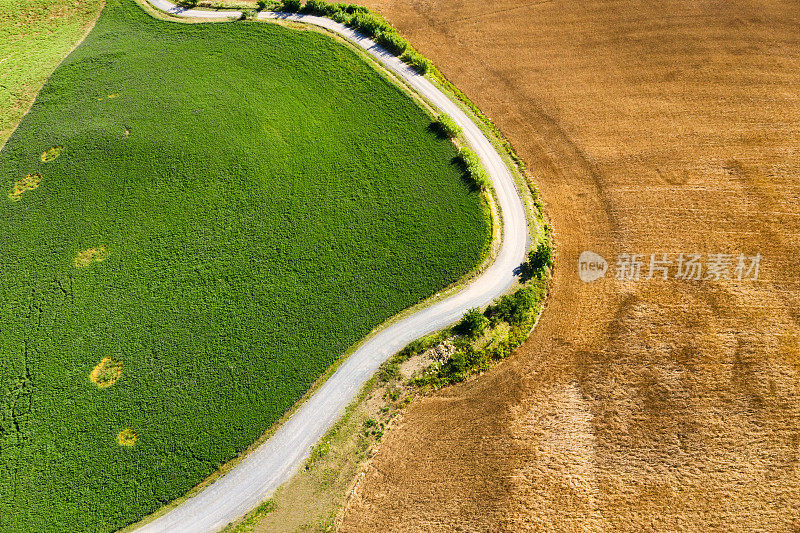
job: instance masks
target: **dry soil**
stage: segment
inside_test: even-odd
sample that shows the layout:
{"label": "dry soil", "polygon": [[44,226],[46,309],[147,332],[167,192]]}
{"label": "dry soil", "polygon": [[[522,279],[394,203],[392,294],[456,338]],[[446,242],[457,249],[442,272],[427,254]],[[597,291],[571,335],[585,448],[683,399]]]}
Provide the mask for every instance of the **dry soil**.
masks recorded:
{"label": "dry soil", "polygon": [[[461,0],[370,0],[366,2],[389,19],[498,125],[523,157],[540,186],[554,227],[558,261],[550,301],[534,334],[514,356],[480,378],[412,404],[399,427],[388,434],[350,502],[341,531],[646,531],[787,531],[800,529],[800,290],[800,7],[797,2],[572,0],[532,2]],[[763,257],[758,281],[613,280],[617,254],[760,253]],[[581,250],[598,251],[612,263],[607,277],[587,285],[578,279],[576,264]]]}

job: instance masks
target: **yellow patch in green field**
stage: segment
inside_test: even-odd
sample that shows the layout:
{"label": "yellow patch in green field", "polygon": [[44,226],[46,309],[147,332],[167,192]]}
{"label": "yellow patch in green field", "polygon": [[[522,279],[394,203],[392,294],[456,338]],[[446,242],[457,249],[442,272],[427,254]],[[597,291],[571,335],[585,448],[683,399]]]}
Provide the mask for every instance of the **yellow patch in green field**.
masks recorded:
{"label": "yellow patch in green field", "polygon": [[131,428],[126,428],[119,432],[117,438],[118,445],[132,447],[135,443],[139,435]]}
{"label": "yellow patch in green field", "polygon": [[105,357],[94,367],[89,376],[90,380],[100,388],[107,388],[114,384],[121,376],[123,368],[122,362],[109,357]]}
{"label": "yellow patch in green field", "polygon": [[74,265],[79,268],[87,266],[95,261],[102,262],[107,256],[105,245],[96,248],[92,248],[79,252],[74,261]]}
{"label": "yellow patch in green field", "polygon": [[119,96],[120,93],[113,93],[106,96],[104,96],[98,97],[98,101],[101,101],[105,99],[113,99]]}
{"label": "yellow patch in green field", "polygon": [[16,181],[12,190],[8,196],[13,201],[17,201],[21,199],[22,194],[26,191],[36,189],[42,181],[42,175],[37,173],[29,174],[24,178]]}
{"label": "yellow patch in green field", "polygon": [[53,160],[60,156],[64,148],[63,146],[59,145],[58,146],[54,146],[47,150],[41,154],[41,161],[48,162]]}

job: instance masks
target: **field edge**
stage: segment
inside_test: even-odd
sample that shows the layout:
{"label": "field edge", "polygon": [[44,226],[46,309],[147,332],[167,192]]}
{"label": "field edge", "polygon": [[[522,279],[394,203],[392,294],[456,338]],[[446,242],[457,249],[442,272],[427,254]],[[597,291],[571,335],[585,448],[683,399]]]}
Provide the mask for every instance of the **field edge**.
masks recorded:
{"label": "field edge", "polygon": [[[358,348],[387,327],[420,310],[428,307],[456,293],[490,266],[498,253],[502,234],[503,222],[498,209],[493,187],[489,187],[481,196],[481,205],[490,229],[491,237],[479,263],[457,281],[443,288],[433,295],[401,311],[380,324],[336,359],[291,408],[253,443],[235,457],[224,463],[213,473],[182,496],[170,502],[141,520],[119,529],[121,533],[131,532],[157,519],[193,497],[237,466],[245,458],[274,434],[297,411]],[[538,189],[533,178],[529,173],[509,142],[500,131],[468,98],[434,68],[430,75],[426,77],[476,124],[487,137],[503,160],[514,179],[518,194],[522,198],[528,221],[530,236],[547,230],[549,223],[546,212],[538,199]],[[406,82],[386,68],[353,43],[332,31],[307,23],[274,19],[265,19],[258,22],[282,25],[300,31],[313,31],[324,34],[347,47],[370,65],[376,72],[399,88],[434,120],[435,116],[431,106],[424,97],[412,89]],[[175,16],[156,7],[146,0],[133,0],[149,15],[160,20],[184,24],[201,24],[234,23],[238,20],[232,16],[228,21]],[[357,405],[370,391],[370,384],[374,382],[374,377],[363,385],[352,405]],[[297,472],[281,486],[291,482]],[[249,513],[232,524],[245,520]],[[227,9],[218,9],[219,14],[224,14]],[[520,285],[515,284],[509,291]]]}

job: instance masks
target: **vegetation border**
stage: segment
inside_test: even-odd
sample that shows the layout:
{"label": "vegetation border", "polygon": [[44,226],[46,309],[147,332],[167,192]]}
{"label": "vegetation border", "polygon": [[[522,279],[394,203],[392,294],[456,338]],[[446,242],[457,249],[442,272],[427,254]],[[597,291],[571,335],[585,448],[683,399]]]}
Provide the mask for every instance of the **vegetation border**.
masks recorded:
{"label": "vegetation border", "polygon": [[[120,530],[124,532],[132,531],[162,516],[196,494],[231,470],[255,449],[267,440],[314,394],[354,351],[383,329],[423,308],[428,307],[456,292],[485,270],[493,261],[501,243],[502,217],[498,211],[493,188],[489,186],[482,193],[484,213],[491,225],[491,238],[479,265],[460,279],[431,296],[400,312],[380,324],[336,359],[329,367],[309,388],[306,393],[253,443],[182,496],[170,502],[141,520]],[[485,116],[470,99],[437,70],[429,60],[414,50],[409,43],[409,49],[424,61],[414,63],[404,60],[435,84],[450,100],[457,104],[482,131],[498,151],[512,175],[525,205],[530,234],[537,236],[542,233],[548,244],[550,231],[544,208],[535,185],[527,173],[526,167],[509,142],[489,118]],[[404,81],[350,41],[331,31],[306,23],[276,19],[259,19],[258,22],[267,22],[303,30],[324,33],[353,50],[385,78],[400,88],[435,120],[436,115],[431,104]],[[133,0],[150,15],[162,20],[181,23],[236,23],[235,16],[229,21],[217,21],[201,18],[179,17],[157,8],[145,0]],[[322,14],[318,12],[303,11],[299,0],[261,1],[263,7],[255,12],[271,7],[278,8],[287,4],[298,7],[288,10],[276,9],[276,12]],[[373,377],[364,384],[356,398],[346,410],[345,415],[375,387],[377,377]],[[385,23],[392,33],[397,32],[383,17],[357,5],[359,13],[367,14]],[[338,421],[325,435],[314,449],[323,444],[341,426]],[[269,509],[269,499],[237,522],[251,518],[253,513]],[[523,342],[537,322],[541,309],[539,309],[532,323],[514,348]],[[251,20],[255,17],[244,8],[238,20]],[[464,139],[457,135],[452,138],[457,147],[466,145]],[[445,333],[451,333],[452,327],[425,338],[438,338]],[[308,0],[313,5],[347,5]],[[221,13],[237,10],[215,7]],[[410,345],[397,354],[408,353]],[[182,5],[188,8],[193,7],[192,3]],[[396,354],[387,363],[395,360]],[[332,16],[322,15],[335,20]]]}

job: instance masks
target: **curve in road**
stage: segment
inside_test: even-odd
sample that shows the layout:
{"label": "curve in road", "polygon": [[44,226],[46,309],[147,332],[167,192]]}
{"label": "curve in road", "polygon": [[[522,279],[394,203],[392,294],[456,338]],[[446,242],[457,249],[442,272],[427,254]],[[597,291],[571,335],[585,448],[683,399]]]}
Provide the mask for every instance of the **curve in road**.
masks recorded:
{"label": "curve in road", "polygon": [[[260,12],[257,19],[281,19],[312,24],[329,30],[345,38],[366,51],[384,66],[397,75],[441,112],[450,116],[460,126],[467,141],[480,158],[492,181],[503,222],[500,250],[493,264],[456,294],[398,321],[369,338],[325,382],[269,439],[246,456],[233,469],[193,497],[161,516],[135,530],[142,533],[171,532],[208,532],[217,531],[244,515],[269,496],[295,473],[308,456],[312,447],[342,415],[346,406],[354,400],[359,390],[385,360],[415,339],[443,328],[458,320],[466,310],[487,305],[510,288],[515,278],[515,271],[524,260],[528,242],[528,229],[525,210],[512,176],[500,155],[480,129],[461,109],[427,79],[371,40],[344,25],[323,17],[292,13]],[[176,16],[214,20],[239,19],[240,11],[219,12],[180,8],[166,0],[147,0],[155,7]]]}

